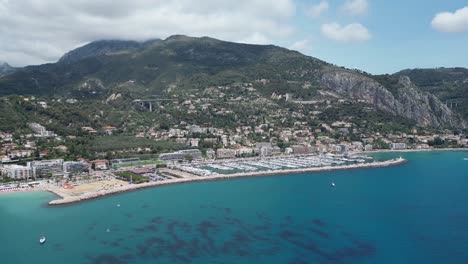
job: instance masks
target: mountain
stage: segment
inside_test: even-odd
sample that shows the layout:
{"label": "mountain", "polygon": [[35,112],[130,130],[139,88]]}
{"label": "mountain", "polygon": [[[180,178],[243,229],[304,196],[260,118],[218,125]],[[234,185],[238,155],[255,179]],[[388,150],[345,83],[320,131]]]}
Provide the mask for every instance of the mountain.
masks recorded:
{"label": "mountain", "polygon": [[15,71],[15,68],[11,67],[8,63],[0,61],[0,77],[7,74],[11,73]]}
{"label": "mountain", "polygon": [[423,91],[430,92],[436,96],[452,110],[461,114],[462,114],[466,121],[468,118],[468,69],[462,68],[439,68],[435,69],[424,69],[404,70],[395,74],[398,76],[407,76]]}
{"label": "mountain", "polygon": [[75,63],[86,58],[99,56],[102,55],[120,54],[125,53],[129,53],[140,47],[159,41],[158,39],[142,42],[133,41],[111,40],[104,40],[92,42],[69,52],[64,55],[60,59],[58,63],[68,64]]}
{"label": "mountain", "polygon": [[[385,126],[385,122],[398,126],[410,127],[415,124],[422,127],[449,128],[466,128],[466,121],[439,100],[436,93],[422,84],[420,79],[407,72],[390,75],[375,76],[360,71],[344,69],[294,51],[271,45],[252,45],[228,42],[206,37],[198,38],[176,35],[163,40],[156,40],[142,43],[130,41],[98,41],[69,52],[56,63],[26,67],[14,73],[0,78],[0,95],[29,95],[92,100],[97,104],[108,104],[118,95],[120,115],[125,115],[130,109],[136,110],[132,100],[158,97],[184,101],[205,102],[205,105],[219,105],[218,112],[189,109],[185,111],[197,113],[193,115],[183,115],[183,118],[192,118],[195,123],[209,122],[228,125],[230,120],[239,124],[254,122],[260,114],[283,123],[295,119],[310,123],[346,120],[358,123],[362,126]],[[183,105],[161,105],[162,116],[150,116],[156,122],[178,124]],[[229,113],[228,118],[217,113]]]}

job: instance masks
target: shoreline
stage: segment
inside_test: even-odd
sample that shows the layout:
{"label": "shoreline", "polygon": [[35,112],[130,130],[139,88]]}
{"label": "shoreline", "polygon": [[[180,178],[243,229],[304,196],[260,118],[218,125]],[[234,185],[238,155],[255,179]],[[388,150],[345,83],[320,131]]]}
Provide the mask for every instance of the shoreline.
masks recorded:
{"label": "shoreline", "polygon": [[312,172],[317,172],[354,169],[367,168],[373,168],[384,167],[402,164],[407,162],[407,160],[400,158],[385,161],[351,165],[333,166],[306,168],[266,171],[226,174],[219,174],[211,176],[195,176],[188,178],[182,178],[163,181],[129,185],[113,188],[115,189],[80,194],[82,195],[72,196],[61,192],[59,187],[48,188],[46,191],[48,191],[62,198],[60,199],[53,200],[48,203],[51,206],[58,205],[62,205],[94,199],[114,194],[160,186],[185,183],[203,181],[210,181],[230,179],[245,177],[250,177],[267,176],[287,174],[294,174]]}

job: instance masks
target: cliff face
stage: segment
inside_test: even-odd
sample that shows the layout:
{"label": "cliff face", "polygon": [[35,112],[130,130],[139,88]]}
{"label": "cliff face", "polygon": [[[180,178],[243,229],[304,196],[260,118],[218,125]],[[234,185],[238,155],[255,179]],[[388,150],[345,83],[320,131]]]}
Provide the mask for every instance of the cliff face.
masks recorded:
{"label": "cliff face", "polygon": [[358,101],[363,101],[373,105],[379,109],[393,114],[402,116],[415,121],[418,125],[422,126],[466,128],[466,122],[458,115],[454,113],[436,97],[431,94],[423,92],[405,76],[401,76],[396,87],[396,94],[392,94],[389,90],[378,82],[368,77],[354,72],[335,70],[325,72],[322,76],[320,81],[323,86],[346,98]]}

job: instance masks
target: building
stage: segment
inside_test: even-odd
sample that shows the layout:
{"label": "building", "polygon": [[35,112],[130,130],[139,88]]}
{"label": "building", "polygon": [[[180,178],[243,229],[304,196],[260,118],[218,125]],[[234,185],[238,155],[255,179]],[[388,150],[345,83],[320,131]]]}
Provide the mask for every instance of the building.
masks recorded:
{"label": "building", "polygon": [[29,127],[34,131],[36,137],[53,137],[57,135],[55,133],[51,131],[47,131],[45,127],[37,123],[28,123]]}
{"label": "building", "polygon": [[344,154],[348,152],[349,148],[349,146],[345,144],[339,144],[337,147],[337,149],[340,154]]}
{"label": "building", "polygon": [[281,148],[277,146],[274,146],[272,149],[272,155],[280,155],[281,153]]}
{"label": "building", "polygon": [[310,152],[310,148],[308,146],[304,145],[294,145],[290,147],[292,149],[292,153],[297,154],[309,154]]}
{"label": "building", "polygon": [[390,143],[389,146],[392,150],[399,150],[406,149],[407,147],[406,143]]}
{"label": "building", "polygon": [[251,148],[246,147],[242,146],[235,149],[235,155],[240,157],[241,156],[251,156],[255,153],[253,149]]}
{"label": "building", "polygon": [[194,160],[197,160],[202,158],[201,151],[197,149],[189,149],[187,150],[181,150],[174,152],[170,153],[166,153],[160,154],[159,159],[162,160],[167,161],[171,161],[182,160],[189,156]]}
{"label": "building", "polygon": [[35,161],[29,162],[28,161],[27,166],[31,168],[33,177],[37,177],[58,176],[62,176],[63,174],[63,159],[55,159],[53,160],[49,160]]}
{"label": "building", "polygon": [[193,147],[197,147],[199,146],[199,142],[201,140],[197,138],[190,138],[188,142],[189,144],[189,146]]}
{"label": "building", "polygon": [[216,157],[216,153],[212,148],[208,148],[210,149],[207,149],[206,154],[206,158],[209,159],[214,159]]}
{"label": "building", "polygon": [[373,145],[369,144],[367,144],[366,146],[365,144],[364,150],[367,151],[372,151],[373,149]]}
{"label": "building", "polygon": [[140,159],[138,158],[126,158],[122,159],[112,159],[111,162],[112,165],[116,165],[129,164],[136,163],[140,162]]}
{"label": "building", "polygon": [[0,168],[0,171],[3,176],[6,176],[13,179],[26,179],[32,177],[32,171],[30,167],[17,165],[7,165]]}
{"label": "building", "polygon": [[108,170],[109,168],[109,161],[107,160],[94,160],[90,162],[94,170]]}
{"label": "building", "polygon": [[0,162],[4,163],[11,162],[11,158],[10,160],[9,156],[5,155],[0,155]]}
{"label": "building", "polygon": [[91,127],[82,127],[81,130],[90,134],[97,134],[97,131]]}
{"label": "building", "polygon": [[10,159],[16,159],[29,157],[33,155],[34,153],[34,151],[32,150],[12,150],[8,155]]}
{"label": "building", "polygon": [[259,155],[264,157],[265,156],[270,156],[273,154],[273,150],[272,143],[268,142],[265,142],[261,143],[256,143],[255,148],[255,152]]}
{"label": "building", "polygon": [[106,134],[110,135],[114,134],[113,133],[116,129],[116,127],[110,126],[106,126],[102,127],[103,130]]}
{"label": "building", "polygon": [[63,171],[66,176],[67,176],[70,174],[85,172],[89,170],[89,166],[87,163],[74,161],[68,161],[63,163]]}
{"label": "building", "polygon": [[231,158],[235,158],[236,156],[236,151],[237,150],[231,149],[219,148],[221,149],[217,149],[216,153],[217,159]]}

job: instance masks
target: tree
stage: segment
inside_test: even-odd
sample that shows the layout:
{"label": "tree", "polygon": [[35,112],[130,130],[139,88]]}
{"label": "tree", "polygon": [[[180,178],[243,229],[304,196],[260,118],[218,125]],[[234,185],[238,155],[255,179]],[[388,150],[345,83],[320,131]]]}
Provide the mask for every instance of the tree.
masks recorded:
{"label": "tree", "polygon": [[188,154],[184,156],[184,159],[188,161],[190,164],[192,162],[193,158],[193,156],[189,154]]}

